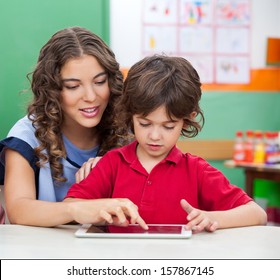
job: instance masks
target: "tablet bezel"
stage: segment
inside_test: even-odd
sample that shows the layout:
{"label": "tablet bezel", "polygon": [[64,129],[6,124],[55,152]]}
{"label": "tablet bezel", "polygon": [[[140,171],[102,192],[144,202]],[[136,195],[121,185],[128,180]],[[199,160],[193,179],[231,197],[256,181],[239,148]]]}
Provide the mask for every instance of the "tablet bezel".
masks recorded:
{"label": "tablet bezel", "polygon": [[[84,224],[79,227],[79,228],[75,233],[76,238],[77,237],[90,238],[143,238],[148,239],[146,238],[161,239],[187,239],[191,237],[192,236],[192,232],[191,230],[187,230],[183,227],[186,225],[180,224],[150,224],[147,226],[152,227],[171,227],[176,226],[176,227],[180,226],[181,228],[181,233],[150,233],[146,231],[142,233],[109,233],[105,232],[101,233],[89,233],[88,230],[91,226],[95,226],[91,224]],[[139,225],[130,225],[127,227],[139,227]]]}

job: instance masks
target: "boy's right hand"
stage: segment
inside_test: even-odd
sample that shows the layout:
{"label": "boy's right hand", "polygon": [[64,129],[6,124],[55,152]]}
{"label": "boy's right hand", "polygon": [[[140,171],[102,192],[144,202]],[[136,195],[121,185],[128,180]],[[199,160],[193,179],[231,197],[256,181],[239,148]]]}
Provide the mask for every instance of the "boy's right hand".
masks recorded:
{"label": "boy's right hand", "polygon": [[[143,229],[147,230],[148,228],[147,224],[145,222],[139,214],[137,205],[136,205],[128,199],[124,198],[114,198],[110,199],[103,199],[108,201],[106,202],[107,207],[102,209],[100,212],[100,216],[106,221],[111,224],[112,224],[120,226],[128,226],[129,224],[139,224]],[[127,218],[129,218],[130,222],[129,222]]]}
{"label": "boy's right hand", "polygon": [[134,224],[139,224],[143,229],[147,230],[148,226],[139,214],[137,205],[128,199],[124,198],[93,199],[76,199],[68,198],[63,201],[65,202],[69,202],[70,212],[73,219],[77,222],[81,224],[91,223],[94,224],[98,224],[106,222],[110,224],[121,226],[128,226],[129,223]]}

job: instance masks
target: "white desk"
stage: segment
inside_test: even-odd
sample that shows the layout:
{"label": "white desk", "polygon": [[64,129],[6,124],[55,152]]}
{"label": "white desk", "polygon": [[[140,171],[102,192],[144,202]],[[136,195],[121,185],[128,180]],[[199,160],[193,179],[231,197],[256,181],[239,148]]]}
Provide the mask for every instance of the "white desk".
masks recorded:
{"label": "white desk", "polygon": [[191,239],[185,240],[171,240],[163,239],[159,240],[149,239],[100,239],[78,238],[73,235],[78,226],[63,226],[55,228],[46,228],[11,225],[0,225],[0,259],[106,259],[195,259],[280,259],[280,227],[266,226],[247,227],[223,230],[219,230],[213,233],[209,233],[205,232],[193,235]]}

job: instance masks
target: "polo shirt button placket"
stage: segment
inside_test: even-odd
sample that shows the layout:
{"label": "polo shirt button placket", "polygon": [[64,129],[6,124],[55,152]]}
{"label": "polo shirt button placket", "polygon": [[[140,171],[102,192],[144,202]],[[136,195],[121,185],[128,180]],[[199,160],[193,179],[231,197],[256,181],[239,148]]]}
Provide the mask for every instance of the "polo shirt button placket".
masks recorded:
{"label": "polo shirt button placket", "polygon": [[148,180],[147,183],[147,185],[151,185],[152,183],[152,181]]}

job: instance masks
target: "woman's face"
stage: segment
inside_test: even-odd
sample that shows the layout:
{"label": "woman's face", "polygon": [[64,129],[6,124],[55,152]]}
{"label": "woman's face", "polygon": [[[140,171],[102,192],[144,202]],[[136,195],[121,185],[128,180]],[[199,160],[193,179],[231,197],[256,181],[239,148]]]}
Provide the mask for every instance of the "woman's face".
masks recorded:
{"label": "woman's face", "polygon": [[61,92],[61,104],[64,115],[64,121],[63,128],[71,127],[72,129],[76,127],[78,129],[82,127],[87,128],[91,128],[98,125],[107,106],[110,95],[110,91],[108,81],[108,75],[103,67],[102,67],[94,56],[85,55],[79,58],[72,59],[65,63],[61,70],[61,77],[63,85],[63,88]]}

